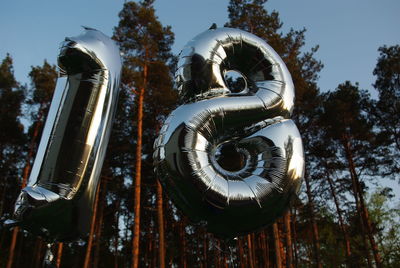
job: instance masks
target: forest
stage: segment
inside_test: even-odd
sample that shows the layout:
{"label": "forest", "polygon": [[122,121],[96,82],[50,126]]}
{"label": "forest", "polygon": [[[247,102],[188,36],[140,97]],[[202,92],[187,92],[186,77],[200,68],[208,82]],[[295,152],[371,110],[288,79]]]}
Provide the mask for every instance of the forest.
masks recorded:
{"label": "forest", "polygon": [[[344,81],[334,89],[319,88],[318,79],[324,63],[315,58],[318,45],[305,52],[305,29],[283,31],[279,12],[266,10],[266,0],[230,0],[227,7],[229,18],[224,26],[245,30],[265,40],[281,57],[290,71],[296,91],[295,109],[292,116],[302,136],[305,152],[306,170],[300,193],[283,216],[272,225],[232,240],[223,240],[208,232],[201,224],[193,223],[180,211],[163,191],[153,167],[153,143],[166,116],[180,104],[173,83],[177,60],[171,49],[174,42],[174,34],[170,26],[162,25],[157,16],[153,0],[126,1],[119,14],[119,23],[115,26],[112,38],[119,44],[123,57],[121,88],[117,111],[96,195],[90,231],[87,238],[71,242],[58,242],[51,245],[57,267],[266,267],[400,267],[400,203],[393,189],[383,186],[383,181],[394,180],[400,184],[400,45],[376,47],[379,53],[375,67],[371,72],[378,97],[372,98],[367,90],[360,88],[356,81]],[[13,55],[7,55],[0,63],[0,219],[11,218],[17,196],[27,183],[58,77],[57,67],[45,60],[41,66],[32,66],[29,73],[30,85],[23,85],[14,78]],[[0,267],[41,267],[48,245],[45,240],[19,228],[0,229]]]}

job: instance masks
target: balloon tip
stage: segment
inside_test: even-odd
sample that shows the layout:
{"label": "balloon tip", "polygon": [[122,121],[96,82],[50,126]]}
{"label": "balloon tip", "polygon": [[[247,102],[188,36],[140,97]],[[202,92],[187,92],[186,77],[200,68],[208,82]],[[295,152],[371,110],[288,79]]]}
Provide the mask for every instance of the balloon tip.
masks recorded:
{"label": "balloon tip", "polygon": [[10,219],[1,219],[0,222],[0,230],[7,229],[7,230],[12,229],[12,228],[20,225],[20,222]]}
{"label": "balloon tip", "polygon": [[92,30],[97,31],[97,29],[90,27],[82,25],[81,27],[85,30]]}
{"label": "balloon tip", "polygon": [[210,26],[209,30],[213,30],[217,29],[217,27],[216,23],[214,23]]}

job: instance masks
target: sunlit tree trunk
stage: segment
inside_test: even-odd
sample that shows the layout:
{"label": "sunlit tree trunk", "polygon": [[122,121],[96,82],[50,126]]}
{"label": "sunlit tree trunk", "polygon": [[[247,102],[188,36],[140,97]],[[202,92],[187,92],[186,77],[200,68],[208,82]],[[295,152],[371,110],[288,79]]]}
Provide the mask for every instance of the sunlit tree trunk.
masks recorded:
{"label": "sunlit tree trunk", "polygon": [[254,260],[253,245],[251,237],[251,234],[248,234],[247,237],[248,252],[249,256],[249,266],[250,268],[254,268],[255,266]]}
{"label": "sunlit tree trunk", "polygon": [[267,239],[266,230],[263,230],[260,234],[260,247],[262,252],[263,266],[264,267],[269,267],[269,261],[268,252]]}
{"label": "sunlit tree trunk", "polygon": [[278,224],[276,221],[273,225],[273,231],[274,239],[275,251],[276,267],[278,268],[282,268],[282,262],[281,249],[281,245],[279,231]]}
{"label": "sunlit tree trunk", "polygon": [[162,188],[160,183],[157,179],[156,185],[157,183],[157,209],[158,225],[159,243],[158,247],[159,257],[159,267],[161,268],[165,268],[165,243],[164,236],[165,238],[164,231],[164,222],[163,203],[163,199]]}
{"label": "sunlit tree trunk", "polygon": [[140,87],[138,93],[137,126],[137,141],[136,154],[135,173],[134,196],[134,225],[133,230],[132,263],[132,268],[138,268],[139,264],[140,232],[140,212],[141,204],[140,206],[141,198],[141,173],[142,151],[142,142],[143,120],[143,107],[145,88],[147,84],[148,72],[148,64],[146,61],[148,57],[148,50],[149,49],[145,48],[146,54],[145,61],[143,65],[143,83]]}
{"label": "sunlit tree trunk", "polygon": [[61,264],[61,261],[63,249],[63,243],[61,242],[58,243],[57,256],[56,263],[56,267],[59,268]]}
{"label": "sunlit tree trunk", "polygon": [[12,234],[10,247],[8,259],[6,268],[11,268],[13,263],[15,251],[15,248],[17,240],[19,229],[19,227],[15,227],[13,230]]}
{"label": "sunlit tree trunk", "polygon": [[291,223],[291,215],[290,210],[288,210],[285,215],[284,218],[284,224],[286,232],[285,231],[286,249],[286,267],[291,268],[293,268],[293,259],[292,242]]}
{"label": "sunlit tree trunk", "polygon": [[101,240],[103,221],[103,217],[105,202],[105,198],[107,190],[108,178],[109,177],[103,177],[103,178],[101,182],[101,187],[99,195],[100,195],[98,202],[98,206],[100,206],[98,209],[96,218],[95,235],[95,243],[94,241],[95,250],[93,256],[93,267],[98,267],[99,259],[100,258]]}
{"label": "sunlit tree trunk", "polygon": [[95,197],[94,206],[93,212],[91,220],[90,231],[87,243],[86,253],[85,256],[83,268],[88,268],[89,266],[90,261],[91,257],[92,247],[94,234],[96,222],[97,211],[99,198],[99,193],[100,191],[101,181],[96,191]]}

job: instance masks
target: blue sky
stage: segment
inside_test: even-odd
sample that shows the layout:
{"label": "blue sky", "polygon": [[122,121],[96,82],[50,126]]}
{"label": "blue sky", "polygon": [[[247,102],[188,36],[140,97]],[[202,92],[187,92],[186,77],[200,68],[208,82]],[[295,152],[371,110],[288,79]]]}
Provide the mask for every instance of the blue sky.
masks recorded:
{"label": "blue sky", "polygon": [[[333,1],[311,0],[269,0],[266,5],[267,10],[275,10],[279,12],[284,32],[291,28],[298,29],[306,28],[306,51],[317,44],[321,46],[315,57],[322,61],[325,66],[320,75],[319,85],[322,91],[333,90],[338,84],[347,80],[360,83],[361,88],[371,90],[372,95],[375,95],[371,85],[375,81],[372,74],[378,55],[377,48],[383,45],[400,44],[400,0],[337,0]],[[93,27],[111,36],[118,21],[118,14],[124,2],[123,0],[70,0],[66,1],[54,0],[0,0],[0,60],[8,53],[14,58],[14,69],[17,80],[23,83],[29,83],[28,74],[31,66],[43,65],[44,58],[55,65],[60,42],[67,36],[75,36],[81,32],[81,25]],[[171,25],[175,35],[176,41],[173,47],[173,52],[178,53],[185,43],[214,23],[221,27],[228,20],[227,7],[229,0],[158,0],[155,4],[158,17],[164,25]],[[398,184],[393,183],[394,188],[399,188]]]}
{"label": "blue sky", "polygon": [[[267,10],[276,10],[280,13],[284,32],[291,28],[298,29],[306,28],[306,49],[320,44],[320,50],[315,56],[326,65],[320,75],[319,85],[322,90],[330,90],[346,80],[360,83],[361,88],[371,90],[374,79],[372,72],[378,56],[377,48],[385,44],[389,45],[400,44],[400,0],[353,0],[349,1],[341,0],[330,1],[312,0],[269,0],[266,5]],[[80,25],[97,28],[110,36],[118,21],[118,13],[121,9],[124,1],[120,0],[70,0],[66,1],[48,0],[2,0],[0,4],[0,59],[4,58],[8,51],[14,59],[15,74],[18,80],[24,83],[29,83],[27,76],[31,66],[41,65],[46,58],[50,63],[55,63],[58,52],[58,46],[65,36],[74,36],[81,32]],[[183,45],[194,36],[208,28],[214,22],[221,26],[228,20],[227,10],[228,0],[157,0],[155,6],[159,18],[164,25],[171,25],[176,37],[176,41],[173,47],[174,52],[178,52]]]}

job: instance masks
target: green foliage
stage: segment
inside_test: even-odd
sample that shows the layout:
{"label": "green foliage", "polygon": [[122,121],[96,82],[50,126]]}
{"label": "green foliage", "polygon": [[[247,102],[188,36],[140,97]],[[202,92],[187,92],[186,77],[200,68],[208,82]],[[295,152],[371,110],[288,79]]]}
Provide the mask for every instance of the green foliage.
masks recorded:
{"label": "green foliage", "polygon": [[31,71],[29,74],[31,81],[31,85],[34,89],[32,101],[34,103],[41,104],[49,106],[53,93],[55,89],[57,77],[58,75],[56,70],[56,66],[49,64],[45,59],[43,66],[39,66],[33,67],[33,65]]}
{"label": "green foliage", "polygon": [[34,143],[29,146],[32,150],[36,151],[35,149],[38,145],[43,127],[50,107],[51,101],[56,85],[58,74],[55,65],[51,65],[45,60],[42,66],[32,66],[29,75],[31,82],[31,86],[29,90],[29,94],[26,99],[25,102],[29,108],[30,112],[30,118],[31,124],[28,130],[28,135],[30,140],[29,143]]}
{"label": "green foliage", "polygon": [[386,159],[387,161],[386,175],[396,179],[400,181],[399,173],[400,169],[400,164],[399,160],[400,154],[400,119],[399,115],[400,111],[400,46],[396,45],[390,47],[384,46],[377,49],[380,53],[376,66],[373,73],[376,77],[376,81],[374,85],[379,94],[379,98],[376,102],[373,110],[371,110],[371,114],[373,115],[379,129],[378,142],[382,145],[380,148],[382,158]]}
{"label": "green foliage", "polygon": [[11,55],[7,55],[0,65],[0,115],[1,113],[0,122],[0,126],[6,126],[0,133],[0,144],[1,154],[6,153],[5,149],[8,146],[19,144],[23,141],[23,127],[19,120],[21,113],[21,105],[24,98],[24,92],[14,77],[13,68]]}
{"label": "green foliage", "polygon": [[[119,23],[114,32],[114,38],[120,46],[123,53],[124,64],[122,78],[122,88],[132,95],[132,90],[136,90],[141,87],[145,86],[144,107],[144,138],[143,142],[145,152],[150,153],[155,135],[155,129],[160,125],[159,121],[162,117],[167,115],[175,105],[176,101],[176,94],[172,90],[172,80],[170,68],[175,59],[171,51],[171,47],[174,41],[174,36],[169,25],[165,27],[159,22],[152,5],[154,1],[143,1],[138,3],[134,2],[129,2],[125,3],[123,8],[119,15],[120,19]],[[143,85],[143,67],[146,63],[148,67],[148,76],[146,85]]]}
{"label": "green foliage", "polygon": [[383,261],[384,267],[400,267],[400,238],[399,234],[400,228],[400,202],[393,202],[395,198],[390,188],[379,188],[372,192],[368,201],[368,206],[371,218],[374,223],[374,228],[378,235],[378,242]]}
{"label": "green foliage", "polygon": [[0,124],[1,128],[0,135],[0,172],[1,176],[0,185],[0,216],[4,213],[10,213],[12,210],[12,205],[19,189],[19,177],[21,173],[21,165],[24,151],[23,150],[25,142],[24,128],[20,121],[21,113],[21,108],[24,98],[24,90],[15,79],[13,71],[13,62],[11,56],[7,55],[2,61],[0,65]]}

